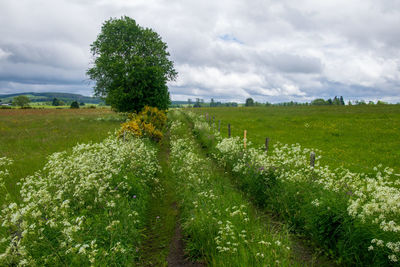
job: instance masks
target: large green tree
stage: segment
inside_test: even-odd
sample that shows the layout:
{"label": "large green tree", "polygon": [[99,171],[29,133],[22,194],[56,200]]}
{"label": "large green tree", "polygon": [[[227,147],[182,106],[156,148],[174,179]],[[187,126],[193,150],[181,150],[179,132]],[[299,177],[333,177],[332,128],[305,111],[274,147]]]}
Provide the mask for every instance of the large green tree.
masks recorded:
{"label": "large green tree", "polygon": [[175,80],[177,73],[174,68],[173,63],[169,58],[169,54],[167,50],[167,45],[162,41],[160,36],[151,29],[141,27],[132,19],[126,16],[119,19],[112,18],[104,22],[101,32],[91,46],[91,52],[94,58],[94,63],[92,67],[88,69],[87,74],[96,83],[94,89],[96,95],[104,98],[107,104],[111,105],[115,109],[119,111],[139,111],[146,105],[157,107],[160,109],[167,109],[170,103],[170,98],[167,85],[168,81]]}

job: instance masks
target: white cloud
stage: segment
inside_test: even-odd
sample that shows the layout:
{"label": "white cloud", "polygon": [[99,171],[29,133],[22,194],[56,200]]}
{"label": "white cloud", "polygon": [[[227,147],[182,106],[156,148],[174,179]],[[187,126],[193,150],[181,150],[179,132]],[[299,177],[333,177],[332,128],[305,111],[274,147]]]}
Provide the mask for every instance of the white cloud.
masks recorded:
{"label": "white cloud", "polygon": [[7,59],[10,55],[11,55],[13,54],[0,48],[0,61],[3,60]]}

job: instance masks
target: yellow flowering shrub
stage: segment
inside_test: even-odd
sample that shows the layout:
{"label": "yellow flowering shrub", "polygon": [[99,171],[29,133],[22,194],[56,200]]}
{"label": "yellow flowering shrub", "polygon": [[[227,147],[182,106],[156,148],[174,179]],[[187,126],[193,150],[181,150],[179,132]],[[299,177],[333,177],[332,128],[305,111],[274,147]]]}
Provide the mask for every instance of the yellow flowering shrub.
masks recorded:
{"label": "yellow flowering shrub", "polygon": [[145,136],[149,138],[158,142],[162,139],[163,135],[161,131],[165,125],[167,118],[165,112],[157,109],[156,107],[145,106],[142,111],[138,114],[133,113],[133,114],[128,115],[129,121],[122,124],[121,128],[118,132],[118,135],[121,139],[124,135],[124,132],[132,135],[136,137],[141,137]]}
{"label": "yellow flowering shrub", "polygon": [[156,129],[160,130],[165,126],[167,119],[167,117],[165,111],[159,110],[155,107],[153,107],[145,106],[141,112],[138,115],[141,121],[148,123],[151,123]]}
{"label": "yellow flowering shrub", "polygon": [[146,136],[156,141],[160,141],[162,139],[163,135],[161,131],[155,128],[153,124],[144,122],[143,124],[142,122],[142,128]]}
{"label": "yellow flowering shrub", "polygon": [[143,135],[140,125],[137,120],[133,120],[126,122],[121,125],[121,129],[118,131],[118,135],[119,137],[123,137],[124,135],[124,133],[131,134],[136,137],[142,137]]}

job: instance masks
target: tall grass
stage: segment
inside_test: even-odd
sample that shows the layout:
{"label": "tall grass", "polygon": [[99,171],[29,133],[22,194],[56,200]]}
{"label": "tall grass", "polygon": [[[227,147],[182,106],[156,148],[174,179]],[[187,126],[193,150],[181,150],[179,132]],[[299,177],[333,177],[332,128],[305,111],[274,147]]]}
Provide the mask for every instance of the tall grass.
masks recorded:
{"label": "tall grass", "polygon": [[208,125],[205,121],[194,114],[188,113],[195,125],[194,130],[199,139],[221,165],[236,173],[238,183],[243,190],[248,193],[257,204],[264,206],[274,211],[298,231],[306,235],[333,256],[340,264],[357,265],[389,266],[397,264],[400,250],[400,242],[398,234],[400,230],[400,183],[392,169],[379,167],[375,169],[374,176],[359,173],[355,173],[343,168],[333,169],[326,166],[321,166],[317,160],[315,167],[309,166],[309,159],[310,149],[305,149],[297,145],[275,145],[274,150],[267,153],[262,149],[257,149],[250,145],[245,150],[241,138],[223,138]]}

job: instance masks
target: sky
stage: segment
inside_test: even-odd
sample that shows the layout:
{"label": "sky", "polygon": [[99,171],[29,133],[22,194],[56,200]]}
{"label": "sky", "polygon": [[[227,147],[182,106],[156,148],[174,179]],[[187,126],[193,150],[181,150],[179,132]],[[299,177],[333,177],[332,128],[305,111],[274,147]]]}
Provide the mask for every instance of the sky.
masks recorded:
{"label": "sky", "polygon": [[310,101],[316,98],[331,98],[342,95],[346,100],[381,100],[393,103],[400,102],[400,0],[275,0],[212,0],[187,0],[183,1],[165,0],[0,0],[0,94],[27,92],[66,92],[93,95],[93,85],[85,74],[93,61],[90,51],[90,45],[96,38],[104,21],[126,15],[136,20],[139,25],[151,28],[161,35],[163,41],[168,44],[168,50],[178,72],[178,79],[168,84],[172,100],[183,100],[201,98],[205,100],[244,102],[248,96],[259,102]]}

